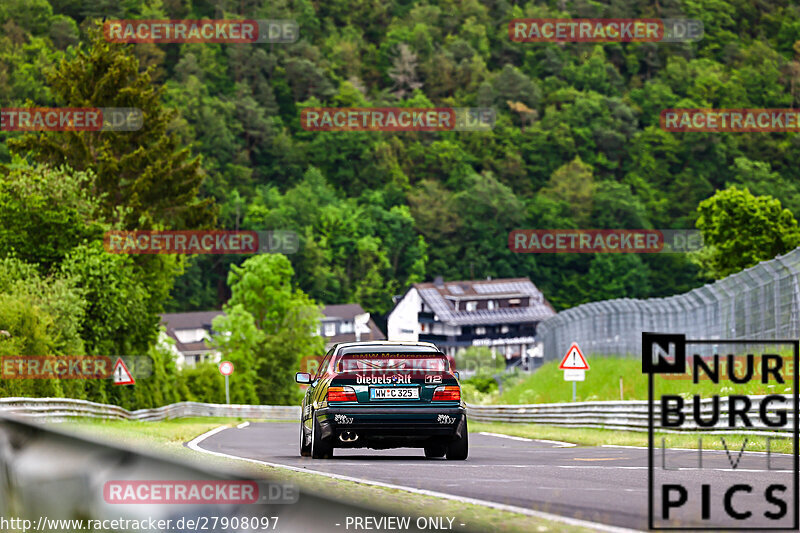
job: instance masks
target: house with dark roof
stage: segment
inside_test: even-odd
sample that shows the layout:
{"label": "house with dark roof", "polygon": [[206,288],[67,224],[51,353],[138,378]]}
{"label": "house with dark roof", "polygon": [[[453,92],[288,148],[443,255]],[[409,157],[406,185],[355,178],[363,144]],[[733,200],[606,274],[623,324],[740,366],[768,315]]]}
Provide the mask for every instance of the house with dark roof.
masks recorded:
{"label": "house with dark roof", "polygon": [[494,279],[444,282],[439,276],[433,283],[415,283],[402,297],[396,299],[396,305],[388,316],[387,333],[389,340],[424,341],[433,342],[449,355],[455,356],[457,352],[470,346],[487,346],[495,353],[502,354],[509,362],[527,358],[536,354],[536,328],[538,323],[554,315],[555,311],[532,281],[528,278]]}
{"label": "house with dark roof", "polygon": [[209,347],[207,343],[213,333],[212,324],[213,319],[223,314],[223,311],[201,311],[197,312],[175,313],[161,314],[161,324],[165,329],[159,339],[159,343],[166,346],[165,337],[171,338],[174,342],[173,352],[179,367],[184,365],[193,366],[198,363],[205,362],[219,362],[220,354]]}
{"label": "house with dark roof", "polygon": [[325,338],[326,344],[326,352],[334,343],[370,340],[386,340],[386,337],[359,304],[338,304],[325,306],[322,311],[324,316],[318,329],[317,333]]}
{"label": "house with dark roof", "polygon": [[[161,323],[165,328],[161,338],[161,343],[168,346],[165,337],[171,338],[174,342],[173,350],[178,366],[193,366],[201,362],[219,362],[221,358],[220,354],[209,346],[208,342],[213,334],[212,322],[215,317],[222,315],[223,311],[209,311],[161,314]],[[385,336],[370,317],[359,304],[326,305],[322,308],[323,318],[317,328],[317,334],[325,337],[327,351],[334,343],[361,340],[386,340]]]}

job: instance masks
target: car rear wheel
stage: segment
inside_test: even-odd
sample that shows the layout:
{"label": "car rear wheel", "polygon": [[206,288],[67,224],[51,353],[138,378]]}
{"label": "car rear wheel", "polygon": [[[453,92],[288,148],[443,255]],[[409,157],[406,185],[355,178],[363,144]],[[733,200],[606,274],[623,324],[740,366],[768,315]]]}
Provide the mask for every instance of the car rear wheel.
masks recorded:
{"label": "car rear wheel", "polygon": [[311,454],[311,446],[305,444],[305,435],[304,424],[301,419],[300,428],[300,455],[303,457],[309,457]]}
{"label": "car rear wheel", "polygon": [[320,437],[321,431],[320,425],[316,417],[315,413],[312,412],[312,436],[310,448],[311,448],[311,457],[316,459],[333,457],[333,448],[332,444],[329,439],[328,441]]}
{"label": "car rear wheel", "polygon": [[466,418],[464,418],[461,423],[462,425],[460,433],[461,437],[450,442],[447,447],[446,454],[446,458],[449,460],[465,460],[468,455],[468,431]]}
{"label": "car rear wheel", "polygon": [[447,446],[442,444],[436,444],[432,445],[426,446],[424,448],[425,458],[439,458],[444,457],[447,451]]}

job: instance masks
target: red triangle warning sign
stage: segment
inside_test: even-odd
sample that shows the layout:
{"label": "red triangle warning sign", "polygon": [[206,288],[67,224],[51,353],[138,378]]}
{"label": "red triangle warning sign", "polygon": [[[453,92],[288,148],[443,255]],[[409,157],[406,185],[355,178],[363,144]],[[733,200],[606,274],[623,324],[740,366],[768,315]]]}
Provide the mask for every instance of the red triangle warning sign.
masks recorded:
{"label": "red triangle warning sign", "polygon": [[115,385],[131,385],[136,383],[131,373],[121,358],[118,358],[114,366],[113,371],[113,377]]}
{"label": "red triangle warning sign", "polygon": [[573,370],[577,369],[588,370],[589,366],[586,360],[580,350],[577,344],[573,342],[561,362],[559,369],[564,370]]}

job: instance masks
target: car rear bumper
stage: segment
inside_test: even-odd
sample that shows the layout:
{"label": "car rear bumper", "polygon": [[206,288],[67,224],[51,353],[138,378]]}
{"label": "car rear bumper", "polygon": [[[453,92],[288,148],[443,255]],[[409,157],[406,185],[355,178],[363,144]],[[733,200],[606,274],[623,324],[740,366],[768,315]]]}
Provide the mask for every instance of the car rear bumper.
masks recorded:
{"label": "car rear bumper", "polygon": [[466,409],[462,407],[346,407],[324,407],[315,412],[321,431],[322,438],[333,437],[335,445],[346,445],[338,437],[345,431],[356,433],[363,440],[387,438],[398,438],[414,440],[421,440],[440,437],[450,439],[459,437],[464,425],[460,423],[466,418]]}

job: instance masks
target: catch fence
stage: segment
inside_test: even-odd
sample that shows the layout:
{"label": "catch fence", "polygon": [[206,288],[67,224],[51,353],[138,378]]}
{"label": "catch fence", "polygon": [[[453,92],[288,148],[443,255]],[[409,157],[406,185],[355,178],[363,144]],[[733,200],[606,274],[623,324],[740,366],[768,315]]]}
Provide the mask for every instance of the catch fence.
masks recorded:
{"label": "catch fence", "polygon": [[637,299],[626,298],[587,303],[561,312],[538,325],[537,340],[543,343],[544,361],[561,358],[572,342],[577,342],[585,354],[632,357],[641,357],[641,335],[643,331],[686,334],[687,339],[797,339],[800,331],[800,247],[790,252],[718,281],[679,295],[663,298]]}

